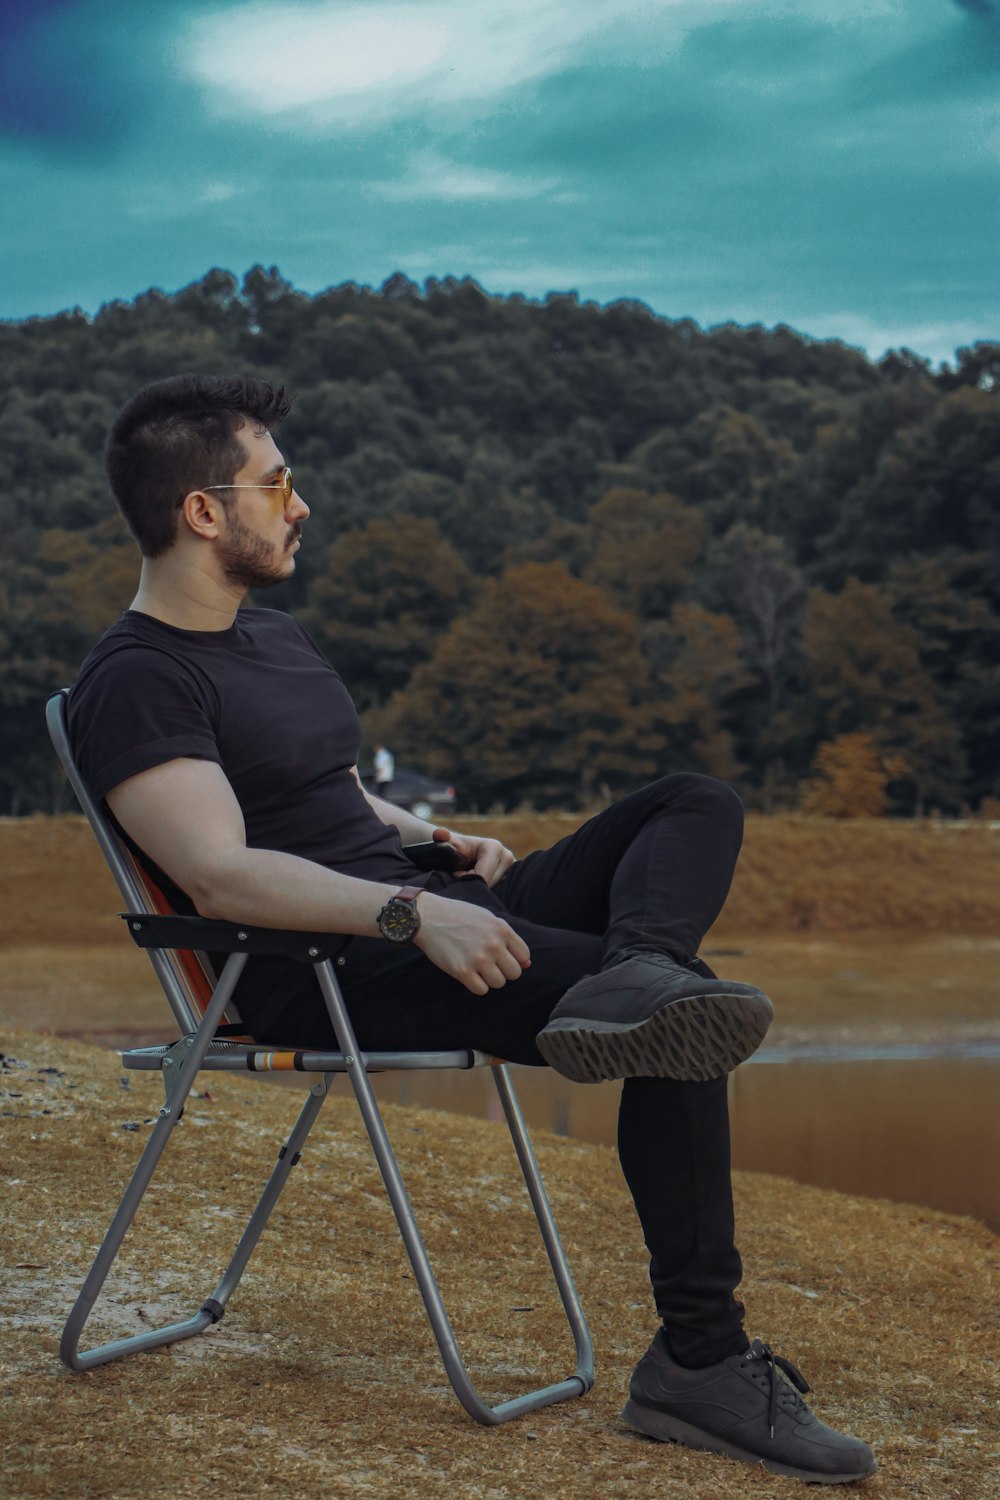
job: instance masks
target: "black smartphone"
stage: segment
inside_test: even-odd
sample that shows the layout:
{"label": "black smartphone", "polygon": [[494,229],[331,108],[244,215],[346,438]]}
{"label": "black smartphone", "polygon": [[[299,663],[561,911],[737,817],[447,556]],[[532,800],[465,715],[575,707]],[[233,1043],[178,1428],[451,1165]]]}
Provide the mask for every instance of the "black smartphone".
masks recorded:
{"label": "black smartphone", "polygon": [[444,841],[428,841],[403,846],[403,853],[410,862],[422,870],[440,870],[448,872],[454,872],[468,867],[466,862],[451,843]]}

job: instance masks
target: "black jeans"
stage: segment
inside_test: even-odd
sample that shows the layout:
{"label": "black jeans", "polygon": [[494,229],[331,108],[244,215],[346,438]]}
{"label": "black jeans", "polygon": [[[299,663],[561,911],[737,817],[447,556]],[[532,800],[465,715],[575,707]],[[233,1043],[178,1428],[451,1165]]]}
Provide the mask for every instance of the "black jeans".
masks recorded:
{"label": "black jeans", "polygon": [[[542,1064],[534,1040],[567,988],[616,953],[635,947],[665,952],[702,973],[711,973],[696,957],[700,941],[724,905],[742,840],[743,812],[737,796],[719,780],[692,774],[670,775],[610,806],[563,840],[516,863],[491,891],[480,879],[433,875],[427,887],[449,898],[473,901],[502,915],[530,947],[532,963],[520,978],[480,999],[440,971],[413,946],[393,948],[380,939],[351,938],[338,971],[359,1043],[364,1049],[472,1047],[524,1064]],[[649,1250],[654,1299],[676,1359],[692,1366],[709,1364],[747,1348],[742,1306],[733,1295],[742,1275],[734,1234],[726,1079],[691,1084],[666,1079],[629,1078],[623,1081],[618,1128],[618,1152]],[[301,972],[300,984],[261,1041],[336,1046],[324,1003],[311,972]]]}

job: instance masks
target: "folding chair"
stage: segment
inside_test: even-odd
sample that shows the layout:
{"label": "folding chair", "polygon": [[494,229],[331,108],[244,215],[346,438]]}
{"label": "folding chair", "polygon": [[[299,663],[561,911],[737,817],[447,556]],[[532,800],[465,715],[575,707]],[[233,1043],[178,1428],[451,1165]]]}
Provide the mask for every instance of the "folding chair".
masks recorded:
{"label": "folding chair", "polygon": [[[130,1049],[121,1054],[125,1069],[160,1070],[167,1098],[63,1331],[59,1355],[69,1367],[80,1372],[134,1352],[154,1349],[198,1334],[220,1321],[292,1169],[298,1160],[336,1073],[348,1074],[449,1380],[461,1404],[474,1419],[489,1426],[589,1391],[594,1379],[593,1344],[507,1065],[476,1051],[362,1053],[359,1049],[330,957],[331,935],[258,928],[174,914],[141,865],[131,856],[82,779],[71,750],[66,727],[66,689],[51,696],[46,711],[50,737],[129,910],[122,914],[134,942],[147,951],[182,1035],[173,1045]],[[575,1345],[576,1369],[570,1377],[490,1406],[474,1387],[458,1348],[368,1075],[393,1069],[467,1069],[489,1065]],[[217,1287],[190,1318],[82,1351],[78,1348],[82,1331],[185,1104],[197,1073],[207,1071],[239,1072],[246,1081],[297,1081],[309,1094]],[[280,955],[314,965],[340,1051],[272,1047],[217,1037],[220,1025],[229,1033],[239,1024],[231,1001],[235,986],[250,953]],[[229,954],[216,981],[203,951]]]}

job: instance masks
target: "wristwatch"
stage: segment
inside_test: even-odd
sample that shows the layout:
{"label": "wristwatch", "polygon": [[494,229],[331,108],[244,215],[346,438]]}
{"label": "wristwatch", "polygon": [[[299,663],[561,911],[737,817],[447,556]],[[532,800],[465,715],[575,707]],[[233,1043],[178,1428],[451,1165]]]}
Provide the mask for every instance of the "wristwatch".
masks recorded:
{"label": "wristwatch", "polygon": [[392,944],[404,944],[412,941],[420,929],[421,919],[415,903],[417,897],[424,892],[422,887],[407,886],[396,892],[379,912],[377,916],[377,923],[384,938]]}

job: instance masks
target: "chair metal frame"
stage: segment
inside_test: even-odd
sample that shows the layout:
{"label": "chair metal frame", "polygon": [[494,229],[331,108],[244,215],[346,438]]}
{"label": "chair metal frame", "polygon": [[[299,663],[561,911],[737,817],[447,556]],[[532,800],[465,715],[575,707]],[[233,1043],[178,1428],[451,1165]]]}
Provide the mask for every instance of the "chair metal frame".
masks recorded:
{"label": "chair metal frame", "polygon": [[[65,1326],[59,1356],[72,1370],[83,1371],[132,1353],[150,1350],[197,1335],[220,1321],[315,1122],[337,1072],[348,1075],[449,1381],[467,1413],[483,1425],[496,1425],[545,1406],[587,1393],[594,1381],[594,1354],[591,1336],[507,1065],[480,1052],[361,1052],[333,967],[330,935],[266,929],[173,914],[90,793],[75,762],[66,728],[67,689],[50,697],[45,712],[51,740],[125,902],[124,920],[135,943],[147,951],[182,1035],[172,1046],[128,1049],[121,1053],[124,1068],[160,1070],[167,1097]],[[368,1074],[397,1069],[462,1069],[489,1066],[575,1346],[576,1368],[568,1377],[491,1406],[479,1395],[463,1361]],[[219,1283],[191,1317],[82,1351],[79,1346],[83,1330],[176,1124],[199,1071],[237,1071],[258,1081],[296,1082],[309,1093]],[[276,953],[314,965],[340,1051],[264,1047],[251,1041],[218,1040],[217,1029],[235,1014],[231,997],[249,954]],[[198,950],[229,954],[213,988]]]}

